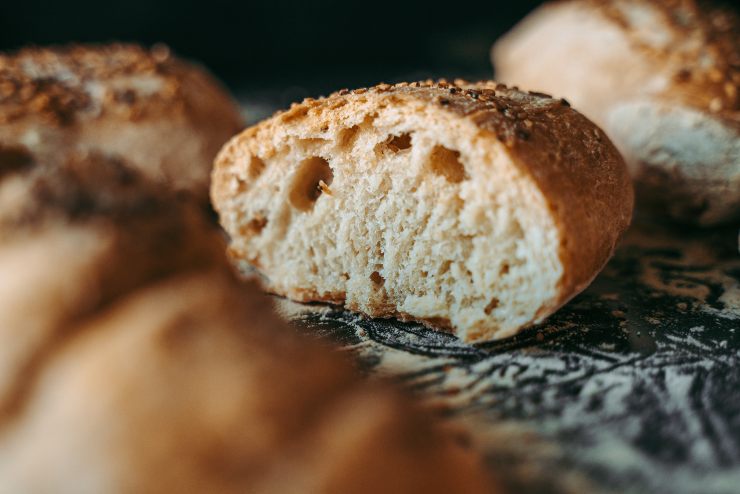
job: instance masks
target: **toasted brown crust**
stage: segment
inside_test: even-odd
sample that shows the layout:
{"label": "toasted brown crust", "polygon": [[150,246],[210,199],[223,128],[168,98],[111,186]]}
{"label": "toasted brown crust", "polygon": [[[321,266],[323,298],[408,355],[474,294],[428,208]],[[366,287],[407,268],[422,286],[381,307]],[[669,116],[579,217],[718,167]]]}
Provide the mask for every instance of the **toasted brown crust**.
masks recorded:
{"label": "toasted brown crust", "polygon": [[[298,289],[285,293],[272,290],[271,294],[287,297],[292,300],[305,303],[314,302],[342,306],[351,311],[363,313],[360,307],[352,303],[345,303],[346,298],[346,294],[342,292],[333,292],[321,294],[315,290]],[[389,305],[386,306],[375,306],[372,314],[367,315],[377,319],[396,318],[404,322],[416,322],[435,330],[447,332],[454,334],[454,329],[449,319],[440,317],[432,318],[422,318],[416,317],[406,312],[400,312],[396,310]]]}
{"label": "toasted brown crust", "polygon": [[[518,168],[532,178],[543,193],[557,223],[561,241],[559,254],[564,270],[559,286],[559,295],[551,304],[540,309],[541,316],[549,314],[587,286],[610,257],[621,235],[630,223],[633,205],[633,189],[624,161],[605,134],[594,124],[570,107],[567,102],[543,94],[523,92],[494,82],[471,83],[464,81],[427,81],[418,83],[384,84],[352,91],[343,90],[318,100],[308,99],[237,136],[222,151],[216,161],[212,194],[218,209],[219,199],[230,195],[226,178],[220,171],[227,168],[254,144],[250,140],[258,140],[263,157],[269,158],[274,151],[268,137],[271,129],[296,119],[310,118],[310,124],[318,129],[327,126],[328,116],[323,112],[361,99],[373,101],[378,105],[400,105],[409,100],[421,101],[453,113],[474,123],[480,131],[505,145]],[[341,294],[282,293],[288,296],[300,295],[300,300],[333,301],[340,299]],[[379,307],[375,317],[395,316],[409,318],[409,314],[399,314],[390,309]],[[423,320],[425,324],[444,329],[449,328],[449,322]]]}
{"label": "toasted brown crust", "polygon": [[[381,385],[361,382],[346,362],[313,340],[298,338],[273,312],[271,303],[251,284],[239,285],[223,271],[209,269],[169,277],[133,293],[83,321],[66,327],[67,341],[56,344],[28,388],[22,412],[15,421],[0,422],[7,435],[1,445],[0,472],[12,490],[53,491],[48,485],[92,485],[95,491],[126,489],[156,493],[189,490],[223,493],[342,492],[501,492],[498,484],[485,473],[474,451],[455,443],[453,434],[435,422],[428,411]],[[57,434],[54,446],[39,449],[51,429]],[[45,476],[34,475],[36,468],[46,472]],[[96,397],[94,407],[85,398]]]}
{"label": "toasted brown crust", "polygon": [[[149,182],[135,170],[118,160],[95,154],[76,154],[57,164],[37,163],[28,155],[30,162],[22,168],[0,176],[0,249],[37,242],[47,239],[64,241],[64,232],[87,231],[97,244],[108,247],[101,250],[99,258],[80,259],[89,271],[79,279],[68,280],[69,288],[88,284],[96,287],[95,293],[87,294],[85,303],[79,304],[86,310],[92,310],[116,296],[159,277],[177,271],[216,265],[224,266],[221,253],[225,245],[197,204],[187,198],[179,199],[161,187]],[[54,243],[47,245],[47,255],[37,261],[42,265],[58,256]],[[62,300],[56,305],[38,308],[40,312],[53,313],[65,305]],[[6,154],[0,151],[0,171],[6,164]],[[16,266],[20,273],[29,268]],[[48,273],[49,280],[54,280],[54,273]],[[59,234],[47,237],[50,232]]]}

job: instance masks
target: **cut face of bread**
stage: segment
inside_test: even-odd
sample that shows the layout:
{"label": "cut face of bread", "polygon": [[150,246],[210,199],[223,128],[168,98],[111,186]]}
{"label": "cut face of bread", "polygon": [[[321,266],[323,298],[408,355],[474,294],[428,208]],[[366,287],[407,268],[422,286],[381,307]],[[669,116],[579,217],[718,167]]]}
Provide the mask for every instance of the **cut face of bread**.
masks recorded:
{"label": "cut face of bread", "polygon": [[[300,301],[331,301],[374,317],[397,317],[421,321],[431,326],[455,332],[462,340],[473,341],[509,336],[533,322],[543,319],[589,282],[610,255],[619,233],[627,225],[631,210],[631,193],[621,159],[598,129],[559,101],[493,86],[465,87],[431,84],[379,88],[307,101],[243,133],[223,149],[214,172],[213,201],[230,238],[233,257],[253,264],[266,277],[270,290]],[[591,157],[576,148],[572,157],[565,156],[558,143],[542,149],[552,139],[544,126],[571,126],[571,141],[583,133],[581,145],[593,146]],[[562,209],[571,202],[574,209],[590,209],[594,216],[581,225],[583,233],[600,237],[579,244],[578,235],[569,239]],[[582,173],[565,179],[591,191],[565,198],[573,184],[558,187],[550,174]],[[574,250],[582,249],[587,267],[577,273],[563,247],[569,243]],[[594,197],[593,173],[598,168],[605,173],[598,180],[613,183],[603,199]],[[618,206],[607,214],[605,203]],[[536,153],[525,151],[530,145],[538,149]]]}

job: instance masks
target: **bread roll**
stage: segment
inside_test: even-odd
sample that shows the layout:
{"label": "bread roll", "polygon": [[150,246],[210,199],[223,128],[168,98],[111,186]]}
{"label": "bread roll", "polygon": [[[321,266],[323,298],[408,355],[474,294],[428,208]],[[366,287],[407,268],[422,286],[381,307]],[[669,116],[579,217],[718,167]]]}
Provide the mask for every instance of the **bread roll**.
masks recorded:
{"label": "bread roll", "polygon": [[0,149],[0,411],[0,475],[3,491],[44,493],[189,492],[237,493],[336,492],[496,492],[473,452],[460,446],[430,415],[381,384],[362,383],[345,362],[325,348],[299,337],[274,315],[271,305],[253,284],[238,284],[228,266],[220,236],[202,216],[201,209],[150,184],[120,162],[97,156],[72,156],[64,163],[40,165],[20,149]]}
{"label": "bread roll", "polygon": [[264,276],[270,290],[299,301],[335,302],[370,316],[409,319],[452,332],[469,342],[505,337],[542,320],[586,287],[608,259],[632,215],[632,188],[623,160],[604,133],[562,101],[486,83],[477,85],[424,82],[340,92],[318,100],[308,99],[242,133],[225,146],[214,165],[212,201],[230,238],[232,258],[252,264]]}
{"label": "bread roll", "polygon": [[0,54],[0,144],[25,146],[42,159],[54,159],[70,151],[100,151],[108,155],[118,154],[147,175],[178,190],[189,190],[206,201],[211,163],[220,146],[243,126],[237,105],[216,80],[201,68],[177,59],[162,45],[149,50],[133,45],[107,45],[76,45],[48,48],[27,48],[14,53]]}
{"label": "bread roll", "polygon": [[604,128],[624,156],[636,181],[638,199],[645,209],[683,221],[709,225],[740,219],[740,100],[737,93],[740,80],[740,23],[734,13],[700,6],[692,0],[671,1],[625,0],[575,0],[544,4],[495,44],[492,52],[497,78],[505,82],[562,96]]}

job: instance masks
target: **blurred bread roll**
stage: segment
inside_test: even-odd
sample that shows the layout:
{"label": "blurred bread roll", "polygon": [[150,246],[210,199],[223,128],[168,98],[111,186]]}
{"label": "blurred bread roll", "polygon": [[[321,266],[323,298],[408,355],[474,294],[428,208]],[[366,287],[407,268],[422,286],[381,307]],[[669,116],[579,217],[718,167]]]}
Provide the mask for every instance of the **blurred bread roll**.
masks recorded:
{"label": "blurred bread roll", "polygon": [[472,456],[433,424],[429,416],[385,388],[358,381],[349,368],[334,355],[290,334],[269,310],[270,304],[251,286],[236,286],[229,276],[217,270],[186,273],[137,291],[91,319],[65,328],[75,336],[50,348],[14,418],[0,430],[0,473],[5,487],[15,492],[256,492],[267,493],[484,492],[485,481]]}
{"label": "blurred bread roll", "polygon": [[548,3],[536,10],[495,44],[492,53],[497,78],[501,81],[567,98],[574,106],[602,126],[625,157],[635,179],[639,203],[643,208],[683,221],[709,225],[740,219],[740,100],[738,96],[740,81],[740,24],[734,12],[710,7],[693,0],[572,0]]}
{"label": "blurred bread roll", "polygon": [[160,45],[148,49],[135,45],[111,44],[107,45],[75,45],[41,48],[26,48],[14,53],[0,54],[0,144],[25,146],[38,156],[55,158],[61,153],[92,150],[125,157],[129,163],[156,181],[168,184],[173,189],[190,191],[206,201],[212,160],[222,144],[242,127],[242,119],[237,105],[222,86],[203,68],[173,57],[168,48]]}
{"label": "blurred bread roll", "polygon": [[237,282],[224,259],[222,240],[189,200],[180,201],[121,163],[98,155],[75,155],[50,166],[37,163],[20,148],[0,150],[0,391],[0,473],[4,491],[37,493],[160,492],[268,493],[305,492],[489,492],[495,490],[475,457],[425,412],[386,387],[361,381],[338,355],[293,333],[274,313],[270,302],[254,284]]}

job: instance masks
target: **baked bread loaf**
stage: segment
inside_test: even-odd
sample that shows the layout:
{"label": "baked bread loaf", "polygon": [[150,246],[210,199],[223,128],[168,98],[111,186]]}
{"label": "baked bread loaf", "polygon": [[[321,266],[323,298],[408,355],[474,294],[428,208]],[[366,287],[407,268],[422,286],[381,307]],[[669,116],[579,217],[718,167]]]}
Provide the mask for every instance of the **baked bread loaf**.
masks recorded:
{"label": "baked bread loaf", "polygon": [[218,156],[213,174],[212,199],[223,226],[231,238],[230,251],[234,259],[257,267],[272,292],[300,301],[329,301],[374,317],[396,317],[420,321],[435,328],[451,331],[467,342],[506,337],[531,324],[539,322],[587,286],[610,257],[619,238],[631,220],[632,188],[623,160],[602,131],[562,101],[489,83],[459,83],[425,82],[339,92],[318,100],[308,99],[243,132],[229,142]]}
{"label": "baked bread loaf", "polygon": [[463,447],[427,413],[382,385],[361,382],[338,356],[290,331],[272,312],[271,305],[253,284],[237,283],[228,265],[220,235],[209,225],[200,208],[148,183],[120,162],[95,155],[69,157],[64,163],[40,165],[21,149],[0,149],[0,416],[0,475],[3,491],[36,493],[163,492],[265,493],[306,492],[452,492],[479,493],[495,491],[472,451]]}
{"label": "baked bread loaf", "polygon": [[577,109],[602,126],[624,156],[636,182],[637,197],[640,208],[683,221],[709,225],[740,219],[740,48],[740,22],[733,12],[703,6],[692,0],[574,0],[544,4],[495,44],[492,52],[497,80],[566,97]]}
{"label": "baked bread loaf", "polygon": [[76,45],[48,48],[26,48],[14,53],[0,54],[0,143],[12,146],[23,145],[42,159],[55,159],[62,153],[94,150],[110,155],[118,154],[147,175],[176,189],[190,191],[207,201],[210,169],[214,156],[226,140],[243,127],[238,106],[217,81],[201,68],[177,59],[163,46],[156,46],[150,50],[134,45],[107,45]]}

